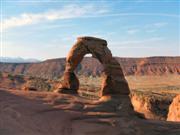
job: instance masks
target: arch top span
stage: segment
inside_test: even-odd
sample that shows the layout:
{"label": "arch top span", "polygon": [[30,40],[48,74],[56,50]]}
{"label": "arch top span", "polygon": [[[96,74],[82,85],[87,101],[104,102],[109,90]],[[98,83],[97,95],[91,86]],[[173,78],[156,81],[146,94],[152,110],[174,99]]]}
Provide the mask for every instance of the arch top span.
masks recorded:
{"label": "arch top span", "polygon": [[115,94],[119,93],[120,94],[129,94],[129,89],[128,84],[125,78],[122,70],[118,61],[114,58],[113,57],[111,52],[107,46],[107,42],[106,40],[94,37],[90,37],[84,36],[86,37],[78,37],[76,43],[74,44],[66,58],[66,66],[64,74],[64,79],[62,84],[60,88],[61,90],[64,89],[68,91],[69,90],[76,92],[78,92],[77,91],[79,87],[79,81],[74,72],[74,71],[85,55],[90,53],[94,57],[98,59],[103,66],[104,68],[104,76],[101,88],[102,94],[102,95]]}
{"label": "arch top span", "polygon": [[99,42],[103,42],[107,44],[107,41],[103,39],[94,37],[86,36],[82,36],[84,37],[78,37],[77,40],[85,40],[90,41],[91,40]]}

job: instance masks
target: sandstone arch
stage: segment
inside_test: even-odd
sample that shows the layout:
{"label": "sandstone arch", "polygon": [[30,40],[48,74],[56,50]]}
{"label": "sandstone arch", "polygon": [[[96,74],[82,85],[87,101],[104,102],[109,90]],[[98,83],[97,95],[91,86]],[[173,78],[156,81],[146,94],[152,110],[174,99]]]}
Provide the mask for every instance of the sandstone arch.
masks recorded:
{"label": "sandstone arch", "polygon": [[79,81],[74,72],[75,69],[81,61],[85,55],[90,53],[94,57],[98,59],[103,66],[104,68],[104,76],[101,88],[102,92],[102,95],[115,94],[117,93],[126,95],[129,94],[129,89],[128,84],[125,78],[119,63],[118,63],[116,59],[112,57],[111,51],[108,49],[107,45],[107,41],[105,40],[93,37],[81,37],[77,38],[77,41],[71,49],[66,59],[66,66],[64,74],[64,79],[62,84],[60,88],[60,90],[66,91],[70,90],[76,92],[78,92],[77,91],[79,87]]}

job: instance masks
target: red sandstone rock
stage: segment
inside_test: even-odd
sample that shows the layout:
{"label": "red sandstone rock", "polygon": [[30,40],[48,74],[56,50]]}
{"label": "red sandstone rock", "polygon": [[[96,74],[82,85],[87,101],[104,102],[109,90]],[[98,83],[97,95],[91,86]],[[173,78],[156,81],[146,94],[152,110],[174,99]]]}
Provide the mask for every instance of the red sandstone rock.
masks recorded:
{"label": "red sandstone rock", "polygon": [[107,45],[107,41],[102,39],[91,37],[78,37],[77,41],[73,47],[71,49],[66,59],[66,66],[64,76],[64,80],[60,89],[72,89],[76,91],[78,90],[79,86],[79,82],[77,78],[74,73],[74,71],[82,60],[85,55],[90,53],[94,57],[98,59],[104,68],[104,80],[103,80],[101,89],[102,91],[102,95],[112,94],[116,94],[116,93],[128,95],[129,93],[129,89],[128,85],[121,68],[120,65],[116,59],[112,57],[111,51],[108,49]]}
{"label": "red sandstone rock", "polygon": [[173,101],[170,106],[169,109],[169,111],[167,121],[176,121],[180,122],[180,95],[176,96],[173,100]]}

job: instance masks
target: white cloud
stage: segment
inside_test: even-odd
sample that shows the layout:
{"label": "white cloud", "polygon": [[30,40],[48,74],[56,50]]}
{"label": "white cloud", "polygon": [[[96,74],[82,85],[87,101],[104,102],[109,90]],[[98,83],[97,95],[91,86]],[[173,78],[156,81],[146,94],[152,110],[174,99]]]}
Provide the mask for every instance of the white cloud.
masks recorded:
{"label": "white cloud", "polygon": [[130,29],[126,31],[128,32],[126,33],[133,35],[131,34],[135,34],[140,31],[137,29]]}
{"label": "white cloud", "polygon": [[24,13],[16,17],[12,17],[8,19],[6,19],[1,23],[2,29],[3,30],[15,27],[23,26],[32,24],[41,23],[47,21],[52,21],[62,19],[66,19],[82,17],[88,15],[99,15],[103,14],[107,12],[107,10],[103,8],[99,8],[95,6],[91,5],[80,6],[76,5],[68,5],[59,10],[52,10],[42,13],[33,14],[31,13]]}
{"label": "white cloud", "polygon": [[[140,40],[133,40],[125,41],[113,42],[110,44],[114,45],[128,45],[141,44],[149,43],[154,42],[161,41],[164,39],[161,37],[152,37],[152,38]],[[127,46],[123,46],[125,47],[127,47]],[[122,47],[124,47],[122,46],[120,46]]]}
{"label": "white cloud", "polygon": [[144,31],[148,33],[153,33],[157,31],[156,29],[148,29]]}
{"label": "white cloud", "polygon": [[85,16],[89,18],[90,17],[111,17],[126,16],[154,16],[169,17],[176,18],[180,18],[180,16],[176,14],[161,13],[142,13],[139,12],[135,13],[121,13],[107,14],[97,15],[93,15]]}
{"label": "white cloud", "polygon": [[157,23],[147,24],[144,28],[145,32],[149,33],[153,33],[162,28],[163,28],[169,24],[166,22],[155,22]]}
{"label": "white cloud", "polygon": [[158,22],[156,23],[155,23],[152,25],[158,28],[166,26],[168,23],[166,22]]}
{"label": "white cloud", "polygon": [[[9,18],[2,21],[1,24],[2,27],[1,32],[6,29],[22,26],[40,23],[48,21],[51,21],[63,19],[82,18],[88,18],[105,17],[109,17],[128,16],[160,16],[171,17],[175,17],[179,18],[179,15],[172,14],[156,13],[124,13],[110,14],[106,14],[109,10],[108,11],[107,7],[101,7],[93,5],[85,5],[81,6],[77,5],[67,5],[58,10],[52,10],[41,13],[24,13],[18,16]],[[167,25],[167,23],[161,22],[159,23],[155,23],[154,26],[158,27],[162,27],[166,25]],[[138,32],[132,31],[131,30],[127,33],[131,34],[132,32],[132,34]]]}

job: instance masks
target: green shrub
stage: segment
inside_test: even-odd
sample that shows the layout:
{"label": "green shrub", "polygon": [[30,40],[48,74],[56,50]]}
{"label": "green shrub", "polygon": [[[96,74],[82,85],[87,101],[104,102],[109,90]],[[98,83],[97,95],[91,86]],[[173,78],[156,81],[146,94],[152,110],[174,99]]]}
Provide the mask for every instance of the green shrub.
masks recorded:
{"label": "green shrub", "polygon": [[14,79],[18,82],[23,83],[25,82],[24,77],[24,76],[20,74],[18,75],[14,75]]}
{"label": "green shrub", "polygon": [[2,72],[0,72],[0,79],[3,77]]}
{"label": "green shrub", "polygon": [[50,91],[51,89],[51,85],[43,79],[39,78],[35,78],[35,79],[30,80],[27,85],[27,87],[36,89],[38,91]]}
{"label": "green shrub", "polygon": [[8,74],[8,79],[12,80],[13,82],[14,80],[14,76],[12,74]]}

